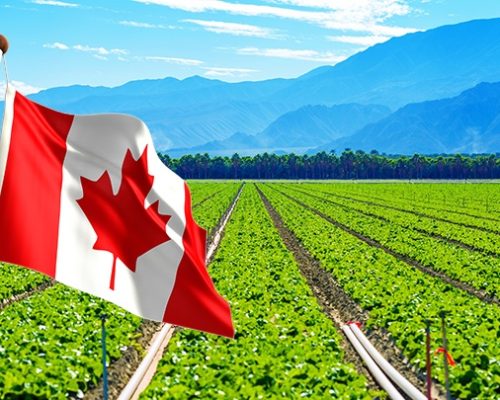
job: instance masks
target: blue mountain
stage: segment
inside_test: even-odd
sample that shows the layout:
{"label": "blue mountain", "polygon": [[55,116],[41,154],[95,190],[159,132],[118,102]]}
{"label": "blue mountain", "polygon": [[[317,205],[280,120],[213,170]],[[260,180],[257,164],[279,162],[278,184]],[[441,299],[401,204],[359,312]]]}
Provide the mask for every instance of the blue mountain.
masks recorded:
{"label": "blue mountain", "polygon": [[307,102],[313,104],[337,104],[349,102],[376,104],[383,104],[395,109],[409,103],[444,98],[456,95],[482,82],[500,82],[500,47],[497,42],[500,35],[500,18],[488,20],[476,20],[454,25],[444,26],[429,30],[405,35],[374,46],[332,67],[322,67],[301,77],[285,88],[275,94],[275,98],[287,97],[291,101],[299,103]]}
{"label": "blue mountain", "polygon": [[359,129],[388,115],[391,111],[388,107],[377,105],[342,104],[329,107],[323,105],[307,106],[302,107],[295,111],[284,114],[272,123],[261,133],[255,137],[263,147],[279,147],[283,148],[292,147],[311,147],[339,138],[351,135]]}
{"label": "blue mountain", "polygon": [[321,105],[301,107],[297,110],[283,114],[257,135],[251,135],[239,132],[222,141],[212,141],[206,144],[190,148],[171,149],[167,151],[170,156],[177,157],[185,154],[196,153],[205,153],[221,155],[228,155],[238,152],[245,154],[254,154],[264,151],[304,152],[321,144],[329,142],[334,139],[350,135],[371,122],[377,121],[390,114],[390,109],[384,106],[376,105],[345,104],[329,107]]}
{"label": "blue mountain", "polygon": [[369,151],[373,149],[392,154],[408,154],[419,153],[428,154],[451,153],[495,153],[500,152],[500,82],[498,83],[482,83],[468,90],[453,98],[410,104],[377,122],[368,125],[351,136],[335,140],[316,149],[329,151],[333,149],[341,151],[347,148]]}
{"label": "blue mountain", "polygon": [[114,88],[75,86],[49,89],[30,96],[34,100],[62,111],[72,113],[100,113],[111,112],[132,114],[144,120],[151,130],[156,146],[160,149],[166,149],[175,146],[190,146],[204,143],[210,140],[225,139],[243,126],[248,132],[256,133],[262,130],[272,121],[291,108],[279,102],[270,102],[266,100],[270,95],[288,85],[290,81],[283,79],[276,79],[258,82],[231,83],[194,76],[183,80],[172,78],[133,81]]}

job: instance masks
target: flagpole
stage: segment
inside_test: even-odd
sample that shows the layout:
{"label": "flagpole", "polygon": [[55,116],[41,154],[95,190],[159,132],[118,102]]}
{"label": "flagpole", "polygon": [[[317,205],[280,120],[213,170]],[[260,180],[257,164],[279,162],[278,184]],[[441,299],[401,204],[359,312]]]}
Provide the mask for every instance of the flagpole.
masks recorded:
{"label": "flagpole", "polygon": [[106,337],[105,322],[107,318],[107,314],[103,314],[101,315],[101,319],[102,325],[101,323],[102,331],[101,339],[102,349],[102,353],[103,375],[103,398],[104,400],[108,400],[108,378],[107,374],[106,355]]}

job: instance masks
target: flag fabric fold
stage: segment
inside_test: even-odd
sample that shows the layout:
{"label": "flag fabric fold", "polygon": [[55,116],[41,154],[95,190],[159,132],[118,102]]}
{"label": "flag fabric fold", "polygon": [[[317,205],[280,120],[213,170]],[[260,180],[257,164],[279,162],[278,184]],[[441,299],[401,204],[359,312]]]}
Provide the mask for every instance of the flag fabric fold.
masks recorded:
{"label": "flag fabric fold", "polygon": [[192,216],[190,193],[186,183],[163,164],[155,152],[150,133],[143,122],[130,116],[117,114],[71,115],[52,110],[29,100],[9,85],[6,96],[4,121],[0,143],[0,259],[39,271],[62,283],[112,302],[142,317],[230,337],[234,335],[229,305],[217,292],[205,265],[205,231],[197,225]]}

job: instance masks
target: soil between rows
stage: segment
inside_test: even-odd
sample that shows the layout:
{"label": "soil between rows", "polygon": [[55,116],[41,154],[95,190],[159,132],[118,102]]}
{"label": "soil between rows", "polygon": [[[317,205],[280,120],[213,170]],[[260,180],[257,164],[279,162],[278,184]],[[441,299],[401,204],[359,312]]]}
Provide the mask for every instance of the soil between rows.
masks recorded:
{"label": "soil between rows", "polygon": [[195,204],[192,205],[192,209],[194,209],[200,206],[207,201],[208,201],[224,190],[226,189],[221,189],[211,194],[205,198],[201,200]]}
{"label": "soil between rows", "polygon": [[[0,312],[8,306],[12,304],[23,300],[35,294],[43,291],[54,285],[56,281],[50,280],[28,290],[15,295],[10,298],[3,300],[0,304]],[[23,266],[18,268],[24,268]]]}
{"label": "soil between rows", "polygon": [[[331,274],[322,268],[320,262],[313,257],[303,246],[295,234],[286,227],[281,218],[262,191],[257,187],[260,196],[268,212],[286,247],[293,255],[303,275],[307,281],[324,312],[334,323],[339,328],[343,324],[349,321],[358,321],[363,324],[368,320],[369,316],[342,288],[333,278]],[[420,390],[425,393],[425,375],[409,363],[387,332],[379,328],[364,333],[377,349],[400,373]],[[346,361],[353,363],[358,371],[367,376],[370,388],[378,388],[371,375],[358,355],[345,338],[341,346],[345,352]],[[433,382],[435,388],[437,383]]]}
{"label": "soil between rows", "polygon": [[[121,358],[111,363],[108,369],[108,387],[109,399],[116,399],[124,388],[141,362],[146,351],[150,344],[152,338],[157,331],[161,329],[162,323],[150,321],[144,321],[139,327],[137,331],[138,338],[137,342],[138,346],[128,346]],[[98,400],[103,398],[103,380],[101,379],[98,385],[85,393],[85,399],[94,400]]]}

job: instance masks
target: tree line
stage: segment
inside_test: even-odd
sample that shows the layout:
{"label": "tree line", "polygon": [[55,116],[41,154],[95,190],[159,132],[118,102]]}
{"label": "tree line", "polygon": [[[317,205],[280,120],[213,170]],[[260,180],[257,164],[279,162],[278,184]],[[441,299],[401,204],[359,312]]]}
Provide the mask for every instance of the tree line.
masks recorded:
{"label": "tree line", "polygon": [[158,154],[165,165],[185,179],[500,179],[500,161],[499,154],[468,155],[459,154],[449,155],[422,155],[416,154],[412,156],[380,154],[376,151],[366,152],[347,149],[340,154],[323,152],[312,155],[300,155],[292,154],[280,155],[265,153],[252,156],[240,156],[236,154],[230,157],[215,156],[211,157],[207,154],[185,155],[175,160],[166,154]]}

